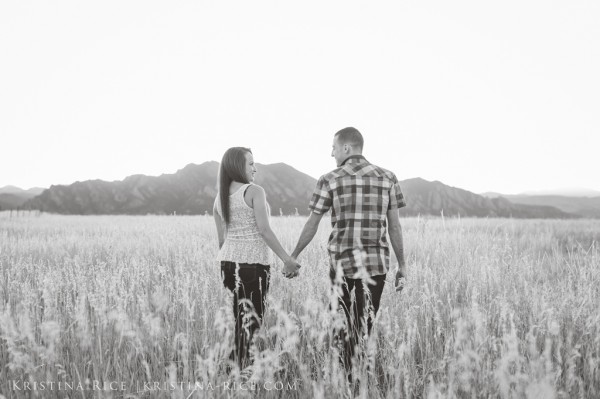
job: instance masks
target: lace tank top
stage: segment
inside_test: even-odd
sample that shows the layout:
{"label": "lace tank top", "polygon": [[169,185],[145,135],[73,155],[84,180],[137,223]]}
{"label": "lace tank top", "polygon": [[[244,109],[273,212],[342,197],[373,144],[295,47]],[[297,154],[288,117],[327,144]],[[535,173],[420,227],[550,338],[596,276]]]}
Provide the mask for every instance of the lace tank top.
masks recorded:
{"label": "lace tank top", "polygon": [[[247,205],[244,199],[244,195],[250,184],[244,184],[235,192],[229,196],[230,222],[225,231],[225,240],[217,256],[217,261],[228,261],[240,263],[257,263],[267,265],[273,264],[273,256],[271,251],[259,233],[253,209]],[[221,206],[219,196],[216,197],[216,211],[222,216]]]}

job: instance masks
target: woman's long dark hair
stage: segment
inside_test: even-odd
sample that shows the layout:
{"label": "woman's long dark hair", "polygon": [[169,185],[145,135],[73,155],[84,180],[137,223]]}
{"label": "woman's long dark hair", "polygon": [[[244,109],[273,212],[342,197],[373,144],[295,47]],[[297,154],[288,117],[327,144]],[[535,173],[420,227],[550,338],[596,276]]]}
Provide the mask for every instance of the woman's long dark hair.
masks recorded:
{"label": "woman's long dark hair", "polygon": [[219,175],[219,192],[222,215],[221,215],[225,221],[226,225],[228,225],[230,221],[229,198],[229,189],[231,182],[235,181],[246,184],[249,183],[246,174],[246,153],[252,153],[249,148],[241,147],[232,147],[227,150],[223,156],[220,166]]}

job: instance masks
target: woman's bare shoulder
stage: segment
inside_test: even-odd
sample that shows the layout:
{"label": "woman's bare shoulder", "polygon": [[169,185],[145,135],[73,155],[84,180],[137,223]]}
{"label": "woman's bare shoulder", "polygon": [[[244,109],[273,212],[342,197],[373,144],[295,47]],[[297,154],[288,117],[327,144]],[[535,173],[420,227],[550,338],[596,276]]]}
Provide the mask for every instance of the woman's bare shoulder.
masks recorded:
{"label": "woman's bare shoulder", "polygon": [[259,185],[253,183],[251,184],[250,184],[246,191],[248,193],[252,195],[264,195],[265,192],[263,188]]}

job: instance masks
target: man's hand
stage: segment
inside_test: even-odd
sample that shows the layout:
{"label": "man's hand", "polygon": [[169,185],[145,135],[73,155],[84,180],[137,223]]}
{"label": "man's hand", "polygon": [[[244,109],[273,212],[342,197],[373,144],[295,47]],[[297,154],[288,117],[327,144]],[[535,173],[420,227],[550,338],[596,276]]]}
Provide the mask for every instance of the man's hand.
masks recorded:
{"label": "man's hand", "polygon": [[396,273],[395,280],[395,288],[396,292],[401,292],[406,282],[406,274],[405,265],[399,265]]}
{"label": "man's hand", "polygon": [[299,270],[301,266],[295,259],[290,257],[289,259],[284,262],[284,266],[283,271],[282,271],[285,277],[289,278],[293,278],[299,275]]}

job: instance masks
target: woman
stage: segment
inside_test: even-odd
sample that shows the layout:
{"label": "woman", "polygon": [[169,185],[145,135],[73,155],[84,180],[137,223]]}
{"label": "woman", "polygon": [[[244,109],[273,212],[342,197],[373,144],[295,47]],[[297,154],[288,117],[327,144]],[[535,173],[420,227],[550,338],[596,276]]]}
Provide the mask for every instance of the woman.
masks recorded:
{"label": "woman", "polygon": [[284,275],[290,278],[295,277],[300,266],[284,249],[271,229],[269,223],[269,210],[264,191],[260,186],[253,184],[256,171],[251,150],[243,147],[233,147],[226,151],[221,162],[219,174],[219,192],[215,202],[213,212],[217,229],[220,250],[216,259],[221,262],[221,270],[224,285],[233,292],[233,310],[236,321],[235,332],[235,352],[231,355],[236,358],[241,369],[249,365],[249,348],[254,333],[261,325],[265,304],[265,298],[269,287],[270,269],[273,259],[270,249],[284,262]]}

